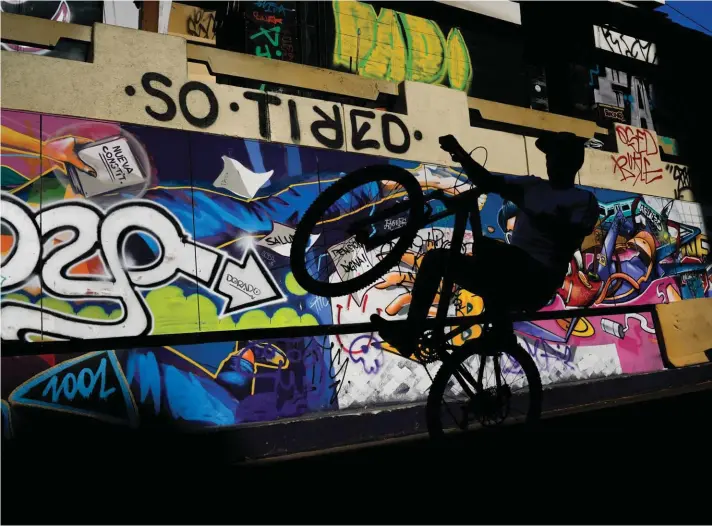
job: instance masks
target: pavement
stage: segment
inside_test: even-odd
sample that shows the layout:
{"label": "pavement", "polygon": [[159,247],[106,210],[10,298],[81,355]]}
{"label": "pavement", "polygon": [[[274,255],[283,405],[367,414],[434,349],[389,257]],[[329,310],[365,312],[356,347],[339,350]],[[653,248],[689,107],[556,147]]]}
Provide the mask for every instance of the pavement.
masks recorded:
{"label": "pavement", "polygon": [[712,389],[655,400],[545,419],[535,430],[519,426],[460,435],[443,447],[436,447],[423,436],[278,459],[224,466],[220,450],[172,450],[170,434],[135,441],[120,434],[105,436],[87,434],[83,439],[61,433],[24,446],[2,446],[2,496],[0,519],[3,524],[528,524],[710,524],[710,494]]}

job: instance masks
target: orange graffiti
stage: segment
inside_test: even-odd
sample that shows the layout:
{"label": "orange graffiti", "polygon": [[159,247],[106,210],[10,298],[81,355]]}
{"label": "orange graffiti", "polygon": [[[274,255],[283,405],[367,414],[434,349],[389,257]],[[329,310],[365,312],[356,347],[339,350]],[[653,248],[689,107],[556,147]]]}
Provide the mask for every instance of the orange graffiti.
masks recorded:
{"label": "orange graffiti", "polygon": [[257,12],[253,12],[253,18],[256,20],[266,22],[272,24],[280,24],[283,22],[283,18],[277,18],[273,15],[269,15],[265,16]]}

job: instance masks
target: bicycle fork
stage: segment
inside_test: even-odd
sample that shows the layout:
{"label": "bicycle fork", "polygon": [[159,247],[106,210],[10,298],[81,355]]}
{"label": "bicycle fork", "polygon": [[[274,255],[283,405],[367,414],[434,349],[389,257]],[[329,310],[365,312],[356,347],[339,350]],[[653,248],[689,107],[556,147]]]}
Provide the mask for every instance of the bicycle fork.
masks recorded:
{"label": "bicycle fork", "polygon": [[[459,210],[455,215],[455,222],[450,250],[457,255],[462,249],[462,242],[465,236],[468,217],[469,216],[474,239],[482,237],[481,220],[479,209],[468,214]],[[486,366],[487,356],[482,354],[477,380],[473,377],[467,369],[460,365],[455,372],[464,391],[471,397],[475,396],[470,387],[474,387],[476,391],[483,392],[483,377]],[[436,326],[444,328],[454,283],[451,273],[446,271],[443,278],[439,304],[436,314]],[[501,390],[501,365],[496,354],[493,358],[493,363],[497,390]],[[442,361],[448,356],[441,356]],[[443,349],[438,344],[437,349]],[[437,335],[442,338],[442,333]]]}
{"label": "bicycle fork", "polygon": [[[439,304],[436,313],[436,327],[442,327],[444,332],[454,281],[452,273],[446,270],[443,277]],[[458,211],[455,215],[455,223],[452,236],[450,249],[452,254],[458,254],[462,249],[462,242],[465,236],[468,217],[467,213]],[[474,379],[470,373],[464,368],[461,365],[455,373],[459,378],[461,386],[470,397],[474,397],[476,393],[472,392],[470,386],[472,386],[478,391],[482,391],[482,373],[481,371],[479,381]],[[436,347],[443,355],[439,358],[443,361],[448,358],[447,353],[443,350],[445,342],[437,342]],[[437,338],[444,338],[443,334],[439,332]],[[474,223],[479,221],[470,221]]]}
{"label": "bicycle fork", "polygon": [[[436,326],[444,328],[448,312],[450,300],[452,295],[452,288],[454,284],[454,280],[451,273],[446,268],[442,281],[442,285],[439,304],[436,313]],[[450,249],[452,254],[459,254],[462,249],[462,243],[465,237],[468,215],[459,211],[455,215],[455,223],[452,236]]]}

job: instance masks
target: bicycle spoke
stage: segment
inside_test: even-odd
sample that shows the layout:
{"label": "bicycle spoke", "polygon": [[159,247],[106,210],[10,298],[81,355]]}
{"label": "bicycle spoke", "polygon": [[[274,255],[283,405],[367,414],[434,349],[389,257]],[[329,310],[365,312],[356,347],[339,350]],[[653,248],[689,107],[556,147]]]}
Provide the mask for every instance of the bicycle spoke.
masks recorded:
{"label": "bicycle spoke", "polygon": [[502,387],[501,382],[501,371],[499,359],[500,359],[500,355],[495,355],[493,358],[493,365],[495,377],[496,385],[499,390]]}
{"label": "bicycle spoke", "polygon": [[[453,419],[456,426],[461,429],[466,429],[471,421],[486,427],[497,426],[507,422],[517,422],[528,421],[533,415],[537,419],[540,409],[540,401],[532,402],[532,395],[539,400],[541,391],[533,392],[528,388],[527,374],[539,374],[533,363],[527,365],[527,369],[522,368],[517,360],[528,357],[520,346],[514,356],[505,349],[495,354],[485,349],[479,352],[473,351],[463,360],[448,367],[447,373],[450,377],[440,395],[431,391],[429,399],[429,407],[436,396],[440,396],[440,429],[446,427],[445,420]],[[464,420],[457,417],[460,410],[464,411]],[[475,375],[483,382],[479,386],[475,380]],[[473,375],[469,369],[474,368],[477,372]],[[492,358],[491,365],[488,358]],[[474,359],[476,363],[469,363]]]}
{"label": "bicycle spoke", "polygon": [[483,356],[481,362],[480,367],[478,373],[478,384],[480,388],[481,390],[483,385],[482,379],[483,380],[484,371],[486,366],[486,356]]}
{"label": "bicycle spoke", "polygon": [[[511,356],[507,355],[510,364],[516,364],[516,368],[518,372],[524,374],[520,364],[516,360],[512,360]],[[505,378],[505,383],[511,388],[514,382],[507,382],[506,379],[508,379],[510,374],[514,368],[508,368],[504,369],[507,371]],[[522,385],[519,389],[523,389],[527,386],[526,380],[526,376],[522,376]],[[514,392],[516,391],[511,391]]]}
{"label": "bicycle spoke", "polygon": [[[339,274],[337,265],[333,260],[328,251],[329,247],[348,240],[349,223],[354,224],[349,219],[354,209],[361,209],[360,204],[352,191],[342,196],[341,200],[332,205],[325,214],[323,220],[317,222],[313,229],[314,234],[320,237],[320,250],[313,246],[306,258],[306,264],[310,274],[315,275],[315,279],[322,281],[327,281],[331,275],[337,275],[334,279],[338,282],[345,282],[344,277]],[[368,265],[374,266],[374,256],[360,244],[363,254],[365,254]],[[364,211],[370,208],[370,214],[377,208],[375,204],[365,206]],[[344,203],[346,203],[346,210],[340,210]],[[361,219],[356,221],[364,221]]]}

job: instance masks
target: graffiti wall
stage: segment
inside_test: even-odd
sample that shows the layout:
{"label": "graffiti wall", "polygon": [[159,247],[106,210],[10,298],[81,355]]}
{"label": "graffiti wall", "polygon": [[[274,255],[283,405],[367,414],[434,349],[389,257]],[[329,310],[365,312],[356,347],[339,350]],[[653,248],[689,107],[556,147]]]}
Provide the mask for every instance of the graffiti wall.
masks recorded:
{"label": "graffiti wall", "polygon": [[[309,40],[316,40],[314,29],[301,13],[311,9],[305,4],[301,6],[298,2],[277,0],[270,1],[231,2],[215,12],[215,41],[218,48],[234,51],[273,60],[315,65],[319,65],[316,56],[311,56],[309,50],[313,43]],[[286,86],[236,78],[226,75],[217,74],[218,83],[233,84],[260,90],[281,93],[291,92],[298,93],[297,89]]]}
{"label": "graffiti wall", "polygon": [[608,27],[603,27],[595,25],[593,27],[595,47],[611,53],[653,64],[658,64],[657,53],[657,49],[655,43],[649,42],[642,39],[627,35],[622,34]]}
{"label": "graffiti wall", "polygon": [[[379,283],[348,297],[327,298],[310,295],[297,284],[289,266],[289,250],[295,226],[318,194],[345,174],[366,165],[394,163],[414,173],[422,188],[456,189],[462,182],[458,169],[334,150],[303,147],[175,130],[10,111],[2,111],[2,294],[0,308],[3,341],[102,338],[255,328],[309,326],[367,321],[372,312],[397,320],[407,312],[413,283],[425,250],[449,245],[453,224],[445,219],[421,231],[405,257]],[[430,382],[422,366],[390,349],[375,333],[334,336],[107,350],[82,354],[7,357],[2,359],[3,430],[8,436],[33,419],[86,417],[133,426],[154,422],[208,426],[222,426],[374,404],[424,399]],[[545,309],[664,303],[709,296],[708,244],[698,204],[619,191],[594,189],[601,207],[598,225],[572,260],[567,278]],[[518,324],[519,343],[536,359],[546,383],[651,371],[664,368],[656,334],[650,314],[574,317],[570,319]],[[493,194],[480,200],[484,233],[506,243],[514,226],[516,207]],[[486,308],[479,296],[459,289],[450,308],[455,315],[474,315]],[[355,198],[376,210],[384,187],[370,187]],[[459,341],[478,337],[481,329],[474,325]],[[471,231],[462,249],[472,252]],[[528,276],[510,276],[526,287]]]}
{"label": "graffiti wall", "polygon": [[590,67],[571,65],[572,80],[570,89],[577,116],[595,121],[604,128],[612,129],[617,122],[649,130],[656,131],[654,118],[656,113],[656,100],[654,87],[648,79],[640,75],[612,68],[606,64],[608,55],[613,54],[641,61],[653,65],[657,64],[656,44],[621,34],[609,28],[593,25],[595,47],[605,52],[600,62]]}
{"label": "graffiti wall", "polygon": [[596,65],[590,72],[590,80],[589,84],[593,89],[595,116],[598,123],[608,128],[612,127],[613,123],[624,123],[641,128],[655,130],[653,115],[654,105],[653,86],[644,79],[615,69]]}
{"label": "graffiti wall", "polygon": [[333,6],[336,28],[336,40],[333,59],[334,66],[342,66],[367,77],[396,81],[412,80],[435,84],[443,84],[462,91],[468,91],[472,80],[472,66],[467,46],[459,29],[451,28],[446,36],[436,22],[389,9],[381,9],[378,13],[370,4],[359,2],[342,2],[334,1]]}
{"label": "graffiti wall", "polygon": [[397,82],[408,80],[449,87],[479,97],[528,107],[531,103],[530,90],[534,90],[537,108],[546,106],[545,82],[540,71],[525,73],[524,42],[518,28],[504,27],[508,25],[492,18],[473,14],[459,9],[440,10],[434,9],[425,10],[413,5],[399,4],[397,10],[373,5],[367,2],[334,0],[331,4],[333,15],[333,45],[328,52],[330,59],[328,66],[370,78]]}
{"label": "graffiti wall", "polygon": [[215,44],[215,35],[216,11],[183,4],[176,2],[171,2],[168,24],[168,34],[183,35],[190,37],[196,37],[207,43]]}
{"label": "graffiti wall", "polygon": [[[34,0],[14,0],[0,2],[0,12],[36,17],[52,21],[92,26],[95,23],[103,21],[103,2],[93,1],[53,0],[46,1]],[[2,43],[2,49],[6,50],[28,52],[38,54],[44,54],[48,50],[26,46]]]}
{"label": "graffiti wall", "polygon": [[296,2],[275,2],[257,1],[249,2],[245,8],[246,34],[247,41],[246,52],[258,56],[277,59],[292,62],[301,62],[300,51],[296,41],[298,33],[296,10]]}

